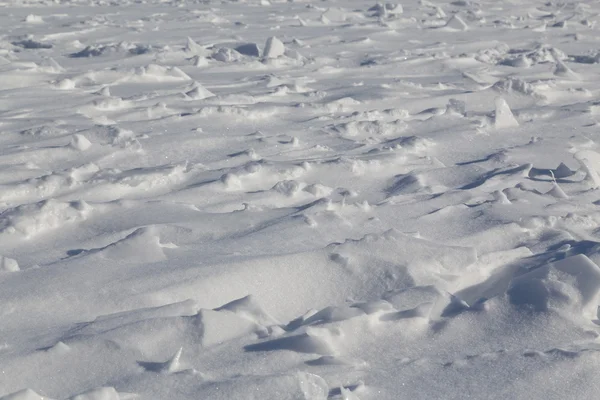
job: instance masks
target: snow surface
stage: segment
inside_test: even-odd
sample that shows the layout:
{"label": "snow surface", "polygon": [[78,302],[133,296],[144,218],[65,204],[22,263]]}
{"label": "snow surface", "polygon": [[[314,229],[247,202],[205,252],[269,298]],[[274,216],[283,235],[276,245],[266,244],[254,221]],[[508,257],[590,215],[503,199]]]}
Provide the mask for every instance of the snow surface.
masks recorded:
{"label": "snow surface", "polygon": [[590,399],[598,397],[600,273],[600,5],[597,1],[407,0],[399,4],[360,0],[0,0],[0,400],[23,400],[362,399]]}

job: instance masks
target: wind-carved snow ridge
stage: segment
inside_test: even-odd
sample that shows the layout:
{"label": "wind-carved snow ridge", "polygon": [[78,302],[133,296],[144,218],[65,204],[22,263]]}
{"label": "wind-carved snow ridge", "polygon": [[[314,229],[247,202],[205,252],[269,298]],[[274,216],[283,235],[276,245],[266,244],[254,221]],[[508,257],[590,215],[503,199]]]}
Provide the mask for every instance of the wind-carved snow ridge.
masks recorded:
{"label": "wind-carved snow ridge", "polygon": [[287,400],[451,399],[596,399],[600,327],[600,182],[598,2],[435,1],[229,0],[206,2],[61,0],[0,3],[0,65],[0,400],[236,399]]}

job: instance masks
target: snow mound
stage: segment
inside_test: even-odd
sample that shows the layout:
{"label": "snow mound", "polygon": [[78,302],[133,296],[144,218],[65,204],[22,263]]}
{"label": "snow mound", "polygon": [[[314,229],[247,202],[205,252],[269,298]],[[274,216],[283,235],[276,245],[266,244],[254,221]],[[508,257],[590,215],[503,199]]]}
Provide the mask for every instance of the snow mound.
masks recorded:
{"label": "snow mound", "polygon": [[429,285],[445,277],[456,274],[476,261],[477,255],[474,248],[442,245],[422,238],[416,238],[394,229],[392,229],[381,234],[370,234],[359,240],[348,240],[343,243],[330,245],[331,252],[351,260],[351,264],[358,266],[369,265],[369,268],[358,268],[355,273],[363,276],[368,281],[367,276],[376,272],[377,268],[396,278],[396,285],[408,284],[412,285]]}
{"label": "snow mound", "polygon": [[576,312],[590,319],[596,319],[598,304],[600,304],[600,268],[585,255],[580,254],[537,268],[512,280],[507,291],[511,304],[519,306],[528,306],[537,311],[562,310]]}
{"label": "snow mound", "polygon": [[286,49],[284,43],[276,37],[271,37],[267,39],[263,53],[263,57],[267,59],[277,58],[284,55]]}
{"label": "snow mound", "polygon": [[20,234],[29,237],[62,227],[66,224],[71,224],[85,220],[93,208],[84,201],[64,202],[53,200],[47,200],[35,204],[25,205],[10,209],[0,215],[0,236]]}
{"label": "snow mound", "polygon": [[200,342],[202,346],[209,347],[240,337],[253,333],[264,331],[264,328],[251,320],[238,314],[225,309],[218,310],[213,310],[201,309],[195,318],[195,323],[199,330]]}
{"label": "snow mound", "polygon": [[517,93],[538,98],[544,98],[544,96],[538,91],[534,85],[521,79],[514,77],[508,77],[510,78],[503,79],[497,82],[493,86],[493,88],[499,91],[510,93]]}
{"label": "snow mound", "polygon": [[208,52],[207,51],[205,47],[200,45],[190,37],[187,37],[186,45],[184,49],[185,52],[191,55],[204,55]]}
{"label": "snow mound", "polygon": [[581,80],[581,77],[565,64],[562,60],[558,59],[557,58],[556,62],[554,74],[557,76],[573,80]]}
{"label": "snow mound", "polygon": [[72,90],[76,88],[76,83],[74,80],[67,78],[60,80],[56,82],[55,86],[57,89],[64,90]]}
{"label": "snow mound", "polygon": [[444,28],[450,31],[465,31],[469,29],[468,26],[459,15],[453,15],[447,22],[444,26]]}
{"label": "snow mound", "polygon": [[366,10],[372,14],[369,15],[373,17],[386,18],[392,18],[398,15],[403,13],[403,8],[401,4],[395,4],[387,2],[385,3],[378,3]]}
{"label": "snow mound", "polygon": [[340,393],[341,395],[343,400],[360,400],[358,396],[350,390],[346,388],[342,387],[340,387]]}
{"label": "snow mound", "polygon": [[563,190],[555,181],[553,185],[552,189],[546,193],[546,194],[554,197],[558,199],[566,199],[569,197]]}
{"label": "snow mound", "polygon": [[248,296],[235,300],[220,307],[215,309],[215,311],[228,311],[245,318],[259,325],[266,326],[277,325],[280,323],[265,311],[260,305],[254,295],[248,295]]}
{"label": "snow mound", "polygon": [[138,322],[155,319],[166,319],[185,316],[192,316],[197,314],[200,309],[195,301],[190,299],[183,301],[164,305],[158,307],[144,308],[121,312],[108,315],[98,316],[94,321],[81,324],[75,332],[82,335],[92,335],[104,332],[108,332],[123,326],[134,324]]}
{"label": "snow mound", "polygon": [[131,55],[139,55],[151,52],[153,46],[124,42],[119,43],[96,45],[90,45],[79,51],[70,55],[73,58],[78,58],[99,57],[117,53],[125,53]]}
{"label": "snow mound", "polygon": [[591,188],[600,188],[600,154],[592,150],[581,150],[574,154],[574,158],[580,163],[581,169],[585,174],[585,180]]}
{"label": "snow mound", "polygon": [[328,400],[328,386],[324,379],[315,374],[304,372],[293,373],[261,376],[245,376],[238,379],[214,382],[214,384],[208,385],[204,385],[198,389],[197,394],[203,398],[210,399],[235,399],[242,398],[251,400]]}
{"label": "snow mound", "polygon": [[554,63],[568,58],[563,52],[556,48],[541,43],[532,50],[520,50],[514,49],[506,55],[500,57],[497,61],[499,64],[511,66],[517,68],[528,68],[535,65],[547,63]]}
{"label": "snow mound", "polygon": [[164,362],[138,362],[145,370],[165,374],[171,374],[182,371],[181,362],[181,357],[183,352],[183,348],[181,346],[174,355],[168,360]]}
{"label": "snow mound", "polygon": [[6,396],[0,397],[0,400],[53,400],[49,398],[42,396],[38,394],[34,391],[30,389],[26,389]]}
{"label": "snow mound", "polygon": [[134,82],[164,82],[175,81],[192,80],[189,76],[177,67],[163,66],[155,64],[149,64],[148,66],[140,67],[136,70],[134,75],[130,76],[127,80]]}
{"label": "snow mound", "polygon": [[320,324],[346,320],[357,316],[364,315],[365,311],[359,307],[337,307],[329,306],[309,316],[294,320],[288,325],[287,329],[296,329],[300,326],[306,326],[316,324]]}
{"label": "snow mound", "polygon": [[21,48],[30,50],[45,49],[52,49],[53,45],[49,43],[45,43],[40,41],[35,40],[32,38],[29,38],[25,39],[12,42],[13,45]]}
{"label": "snow mound", "polygon": [[495,101],[495,106],[494,127],[497,129],[502,129],[511,128],[519,126],[518,122],[514,116],[507,102],[503,98],[499,97]]}
{"label": "snow mound", "polygon": [[117,260],[129,260],[141,263],[157,262],[166,259],[157,229],[153,227],[145,227],[137,229],[122,239],[103,248],[96,250],[92,250],[91,253],[97,253],[108,259]]}
{"label": "snow mound", "polygon": [[195,81],[190,90],[185,93],[186,96],[192,100],[202,100],[210,97],[214,97],[215,95],[209,90],[204,87],[204,86],[197,82],[196,83]]}
{"label": "snow mound", "polygon": [[39,66],[39,70],[43,72],[54,73],[54,74],[63,73],[66,71],[56,60],[51,57],[49,57],[44,59],[38,64]]}
{"label": "snow mound", "polygon": [[82,394],[74,396],[69,400],[120,400],[120,397],[117,391],[112,387],[100,387],[102,388],[97,388],[86,392]]}
{"label": "snow mound", "polygon": [[222,47],[217,49],[212,55],[211,57],[215,60],[226,63],[230,63],[235,62],[242,60],[243,56],[237,50],[226,47]]}
{"label": "snow mound", "polygon": [[376,121],[354,121],[333,125],[329,128],[334,132],[338,133],[346,137],[360,139],[383,136],[383,137],[397,135],[401,133],[407,129],[407,125],[404,121],[398,120],[392,122]]}
{"label": "snow mound", "polygon": [[302,185],[298,182],[294,180],[287,180],[278,182],[273,186],[272,190],[287,196],[293,196],[299,192],[302,188]]}
{"label": "snow mound", "polygon": [[43,17],[38,15],[32,14],[28,14],[25,19],[25,23],[26,22],[30,24],[39,24],[44,23]]}
{"label": "snow mound", "polygon": [[50,137],[59,136],[67,132],[65,130],[53,124],[46,124],[26,129],[19,132],[22,135],[37,137]]}
{"label": "snow mound", "polygon": [[[206,348],[215,346],[250,335],[262,337],[269,336],[270,328],[277,322],[265,312],[251,298],[247,297],[232,302],[213,310],[199,308],[196,302],[192,300],[151,308],[137,309],[100,317],[91,322],[82,324],[72,332],[70,341],[83,337],[91,341],[99,337],[109,340],[115,340],[124,346],[140,350],[151,354],[172,347],[172,342],[194,343]],[[184,369],[181,363],[181,350],[177,352],[165,362],[154,362],[140,361],[141,365],[148,370],[170,374]]]}
{"label": "snow mound", "polygon": [[75,149],[81,151],[85,151],[89,149],[92,145],[92,144],[84,135],[80,134],[74,134],[71,139],[70,146]]}
{"label": "snow mound", "polygon": [[297,334],[293,334],[245,346],[245,350],[251,352],[267,352],[272,351],[287,350],[299,353],[317,354],[324,355],[333,355],[337,352],[336,347],[337,342],[341,341],[340,333],[324,328],[312,328],[308,327],[305,333]]}
{"label": "snow mound", "polygon": [[18,263],[16,260],[0,255],[0,272],[16,272],[20,270]]}

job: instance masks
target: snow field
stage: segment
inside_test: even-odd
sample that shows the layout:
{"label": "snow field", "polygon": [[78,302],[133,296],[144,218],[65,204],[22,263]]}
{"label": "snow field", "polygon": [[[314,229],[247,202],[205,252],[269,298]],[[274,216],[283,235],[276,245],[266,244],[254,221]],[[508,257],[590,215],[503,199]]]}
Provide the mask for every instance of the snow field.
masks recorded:
{"label": "snow field", "polygon": [[398,4],[351,0],[129,1],[75,0],[0,2],[0,400],[249,399],[537,399],[594,398],[598,392],[600,276],[600,196],[598,3],[592,2],[409,1]]}

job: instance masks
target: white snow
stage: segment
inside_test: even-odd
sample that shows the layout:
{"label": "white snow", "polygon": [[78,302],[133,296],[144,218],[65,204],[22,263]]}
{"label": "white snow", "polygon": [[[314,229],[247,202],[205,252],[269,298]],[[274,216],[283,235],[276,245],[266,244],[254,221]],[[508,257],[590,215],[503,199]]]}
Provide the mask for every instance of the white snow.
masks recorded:
{"label": "white snow", "polygon": [[498,97],[495,101],[495,114],[494,123],[495,127],[499,129],[515,127],[519,125],[510,108],[505,99]]}
{"label": "white snow", "polygon": [[19,267],[18,263],[16,260],[6,257],[0,255],[0,271],[5,272],[16,272],[20,270]]}
{"label": "white snow", "polygon": [[468,30],[468,26],[459,15],[453,15],[447,22],[444,27],[451,31],[453,30],[460,31],[464,31]]}
{"label": "white snow", "polygon": [[263,53],[263,58],[276,58],[282,56],[285,52],[285,47],[283,43],[278,38],[273,36],[267,39]]}
{"label": "white snow", "polygon": [[92,146],[91,142],[83,135],[81,134],[74,134],[72,138],[70,144],[72,147],[78,150],[83,151],[87,150]]}
{"label": "white snow", "polygon": [[182,1],[160,0],[5,0],[0,2],[0,400],[209,400],[576,399],[594,399],[600,391],[597,373],[600,363],[600,156],[599,3],[592,1],[492,1],[258,0]]}

